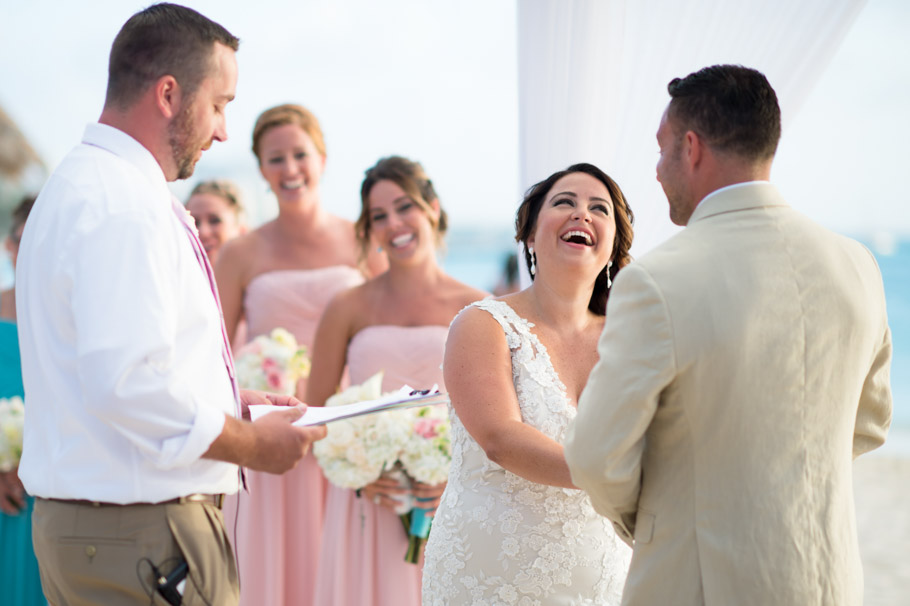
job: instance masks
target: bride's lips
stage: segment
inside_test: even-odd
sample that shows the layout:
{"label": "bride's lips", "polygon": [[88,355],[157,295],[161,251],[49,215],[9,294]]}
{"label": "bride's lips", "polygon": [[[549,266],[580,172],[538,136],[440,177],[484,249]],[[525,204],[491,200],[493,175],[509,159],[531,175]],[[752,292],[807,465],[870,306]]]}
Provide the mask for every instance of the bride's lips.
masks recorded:
{"label": "bride's lips", "polygon": [[593,247],[596,243],[596,239],[593,234],[587,229],[575,227],[567,230],[560,235],[560,239],[564,242],[578,246]]}

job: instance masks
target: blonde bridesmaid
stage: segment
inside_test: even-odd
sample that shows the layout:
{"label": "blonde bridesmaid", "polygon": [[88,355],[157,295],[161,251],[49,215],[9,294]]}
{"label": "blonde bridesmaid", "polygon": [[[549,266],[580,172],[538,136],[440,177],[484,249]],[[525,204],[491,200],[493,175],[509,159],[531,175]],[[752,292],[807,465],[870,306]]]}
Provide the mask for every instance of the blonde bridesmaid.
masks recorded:
{"label": "blonde bridesmaid", "polygon": [[[241,317],[246,321],[249,340],[280,326],[292,332],[299,342],[312,349],[314,332],[324,308],[335,293],[362,282],[354,224],[330,213],[321,202],[320,183],[327,157],[322,131],[313,113],[298,105],[281,105],[262,112],[254,127],[252,147],[262,175],[278,200],[278,216],[255,230],[223,245],[215,270],[228,334],[233,334]],[[250,472],[247,477],[249,490],[226,504],[225,513],[229,535],[234,538],[241,581],[241,604],[248,606],[314,605],[313,597],[325,509],[326,481],[312,455],[307,455],[295,469],[282,476]],[[385,264],[378,254],[366,258],[367,271],[381,271]],[[305,379],[298,386],[298,396],[304,396]]]}

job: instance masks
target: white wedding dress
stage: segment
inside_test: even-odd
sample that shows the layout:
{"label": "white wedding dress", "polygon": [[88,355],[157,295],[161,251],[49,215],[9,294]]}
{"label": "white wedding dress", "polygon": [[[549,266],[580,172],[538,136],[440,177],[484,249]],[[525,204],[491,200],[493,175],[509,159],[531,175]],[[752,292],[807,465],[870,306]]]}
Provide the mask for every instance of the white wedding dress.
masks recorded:
{"label": "white wedding dress", "polygon": [[[422,593],[424,606],[499,605],[619,605],[632,550],[617,537],[609,521],[595,513],[585,492],[533,483],[506,470],[489,460],[450,407],[452,451],[450,476],[426,546]],[[545,349],[532,332],[533,324],[518,316],[504,301],[484,300],[472,305],[489,313],[502,325],[511,352],[514,383],[523,421],[561,444],[575,411]]]}

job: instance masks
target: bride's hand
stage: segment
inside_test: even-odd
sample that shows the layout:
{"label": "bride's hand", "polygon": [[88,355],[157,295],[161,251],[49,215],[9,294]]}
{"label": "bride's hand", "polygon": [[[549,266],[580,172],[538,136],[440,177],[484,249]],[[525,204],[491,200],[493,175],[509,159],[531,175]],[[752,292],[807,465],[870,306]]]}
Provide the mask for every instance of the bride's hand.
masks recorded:
{"label": "bride's hand", "polygon": [[372,483],[365,486],[360,490],[360,496],[378,505],[394,510],[401,505],[402,495],[407,495],[409,492],[409,487],[401,485],[397,479],[389,477],[382,476]]}
{"label": "bride's hand", "polygon": [[426,484],[419,482],[414,482],[412,486],[412,495],[419,501],[418,506],[422,509],[427,510],[426,515],[430,517],[434,516],[439,505],[447,483],[443,483],[435,485]]}

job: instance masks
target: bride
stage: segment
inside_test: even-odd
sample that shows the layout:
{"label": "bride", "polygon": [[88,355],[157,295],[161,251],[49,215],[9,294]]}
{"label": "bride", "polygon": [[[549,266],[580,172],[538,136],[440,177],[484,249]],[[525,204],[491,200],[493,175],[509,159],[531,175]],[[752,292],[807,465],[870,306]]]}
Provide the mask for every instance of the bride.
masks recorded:
{"label": "bride", "polygon": [[450,328],[444,360],[444,376],[452,407],[452,468],[425,552],[423,603],[428,606],[464,604],[619,604],[631,551],[615,534],[609,522],[594,512],[587,495],[573,486],[561,444],[590,371],[597,359],[596,343],[602,331],[611,282],[617,271],[629,262],[633,216],[616,182],[592,164],[576,164],[531,187],[519,208],[516,220],[516,239],[525,245],[525,257],[534,283],[519,293],[473,303],[458,315]]}

